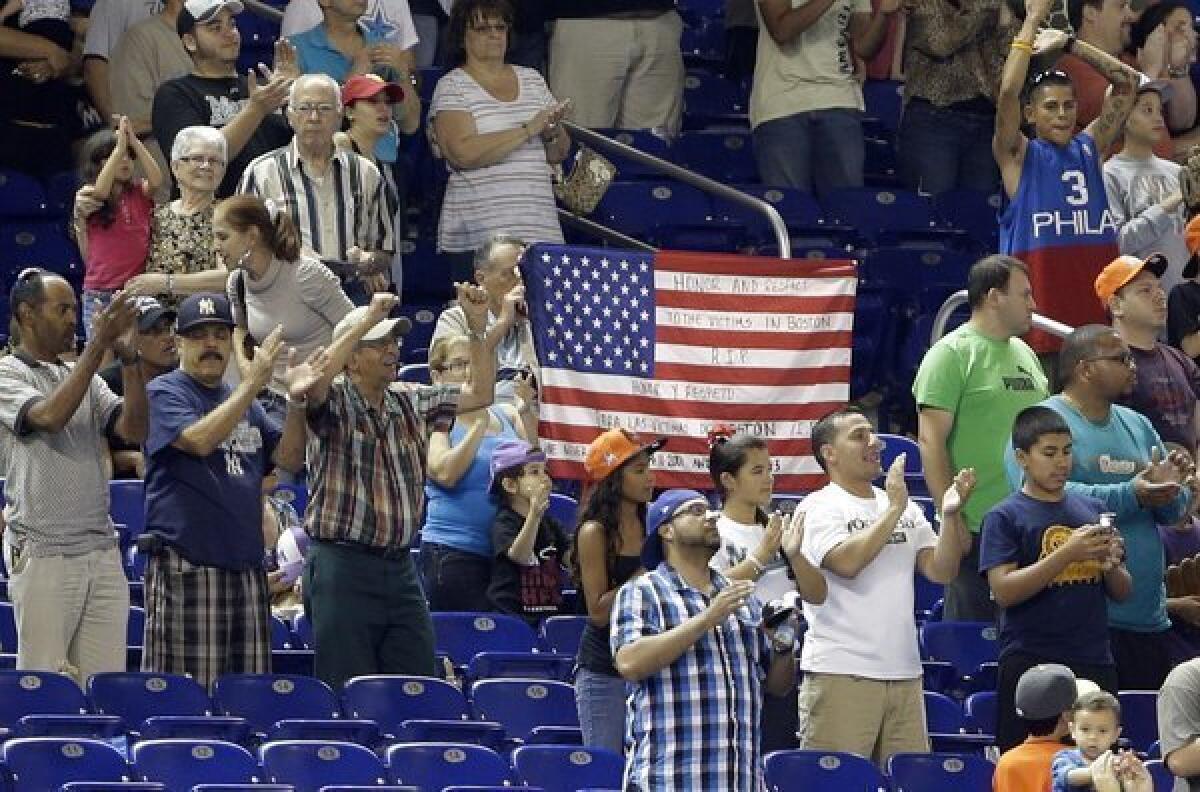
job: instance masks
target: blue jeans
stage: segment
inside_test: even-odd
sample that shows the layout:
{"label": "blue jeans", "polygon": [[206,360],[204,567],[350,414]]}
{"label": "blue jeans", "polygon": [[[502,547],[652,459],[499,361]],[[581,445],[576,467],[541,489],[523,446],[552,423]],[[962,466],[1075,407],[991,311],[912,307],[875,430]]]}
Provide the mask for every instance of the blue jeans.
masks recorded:
{"label": "blue jeans", "polygon": [[769,186],[794,188],[810,192],[824,193],[834,189],[862,186],[865,154],[860,110],[835,108],[801,113],[761,123],[753,131],[754,153],[762,183]]}
{"label": "blue jeans", "polygon": [[898,134],[898,169],[901,180],[907,188],[931,194],[960,189],[992,192],[999,186],[1000,178],[991,147],[995,121],[994,114],[969,113],[947,108],[939,108],[925,101],[914,99],[909,102],[904,112]]}
{"label": "blue jeans", "polygon": [[575,678],[575,693],[584,746],[604,748],[622,755],[625,739],[627,684],[622,678],[579,668]]}
{"label": "blue jeans", "polygon": [[105,309],[112,300],[115,293],[115,290],[99,290],[83,289],[81,295],[81,317],[85,336],[89,341],[92,336],[92,325],[95,317]]}

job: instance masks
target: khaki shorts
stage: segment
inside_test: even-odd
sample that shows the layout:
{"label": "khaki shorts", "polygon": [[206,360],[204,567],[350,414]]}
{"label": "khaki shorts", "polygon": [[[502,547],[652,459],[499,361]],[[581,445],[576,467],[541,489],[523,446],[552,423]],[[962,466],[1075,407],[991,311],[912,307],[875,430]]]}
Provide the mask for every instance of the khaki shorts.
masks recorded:
{"label": "khaki shorts", "polygon": [[869,758],[882,768],[891,755],[904,752],[926,752],[930,751],[925,719],[922,679],[885,681],[837,674],[805,673],[798,696],[800,748],[805,749],[851,752]]}

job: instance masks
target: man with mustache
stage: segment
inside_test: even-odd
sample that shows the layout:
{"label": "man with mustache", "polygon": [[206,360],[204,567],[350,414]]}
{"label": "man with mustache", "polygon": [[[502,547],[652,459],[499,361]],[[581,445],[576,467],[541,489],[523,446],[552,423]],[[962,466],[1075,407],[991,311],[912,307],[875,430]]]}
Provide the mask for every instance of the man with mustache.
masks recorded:
{"label": "man with mustache", "polygon": [[[247,361],[232,342],[233,319],[226,296],[202,292],[185,299],[178,308],[179,369],[157,377],[148,388],[150,423],[146,444],[146,534],[138,545],[150,555],[146,579],[146,619],[143,670],[189,675],[205,686],[224,673],[261,673],[270,671],[269,597],[264,562],[261,500],[262,480],[273,464],[294,472],[303,466],[305,433],[303,411],[295,408],[324,371],[328,356],[320,348],[301,365],[289,365],[285,373],[289,405],[283,431],[254,399],[270,378],[276,358],[284,351],[278,326]],[[235,387],[222,383],[226,365],[236,353],[243,380]]]}
{"label": "man with mustache", "polygon": [[[109,510],[107,440],[115,438],[138,444],[146,433],[146,393],[138,360],[132,296],[119,292],[95,320],[89,342],[74,364],[63,362],[63,356],[74,351],[78,303],[70,284],[58,275],[33,267],[19,274],[10,294],[11,313],[19,333],[13,354],[0,359],[0,448],[3,452],[7,525],[2,542],[18,637],[17,668],[69,673],[81,686],[92,673],[125,669],[125,628],[130,599]],[[120,360],[125,399],[116,397],[95,372],[109,350]]]}

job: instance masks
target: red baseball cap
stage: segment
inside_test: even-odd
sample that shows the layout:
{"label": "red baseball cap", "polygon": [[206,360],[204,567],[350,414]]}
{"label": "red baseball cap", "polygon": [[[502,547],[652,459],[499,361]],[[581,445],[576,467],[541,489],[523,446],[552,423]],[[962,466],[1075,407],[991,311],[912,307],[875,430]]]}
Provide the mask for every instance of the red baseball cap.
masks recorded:
{"label": "red baseball cap", "polygon": [[347,105],[358,100],[372,98],[382,91],[386,92],[389,99],[394,102],[401,102],[404,97],[404,89],[398,84],[386,82],[375,73],[353,75],[343,84],[341,95],[343,104]]}

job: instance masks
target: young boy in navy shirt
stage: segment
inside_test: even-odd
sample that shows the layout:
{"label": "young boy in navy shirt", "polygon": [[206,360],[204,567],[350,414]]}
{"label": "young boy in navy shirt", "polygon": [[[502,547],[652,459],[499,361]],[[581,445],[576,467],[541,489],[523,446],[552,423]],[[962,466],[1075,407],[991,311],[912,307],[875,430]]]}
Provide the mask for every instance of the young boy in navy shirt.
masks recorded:
{"label": "young boy in navy shirt", "polygon": [[1012,441],[1017,462],[1024,473],[1022,488],[998,504],[982,519],[980,572],[986,575],[996,603],[1001,607],[997,742],[1003,752],[1022,742],[1028,733],[1016,713],[1014,699],[1018,679],[1026,670],[1042,663],[1059,663],[1113,693],[1117,691],[1117,675],[1109,645],[1106,595],[1120,601],[1130,594],[1132,583],[1123,563],[1124,545],[1117,531],[1099,526],[1101,505],[1093,499],[1069,493],[1064,489],[1072,467],[1072,436],[1064,419],[1050,407],[1032,406],[1019,413],[1014,424]]}

